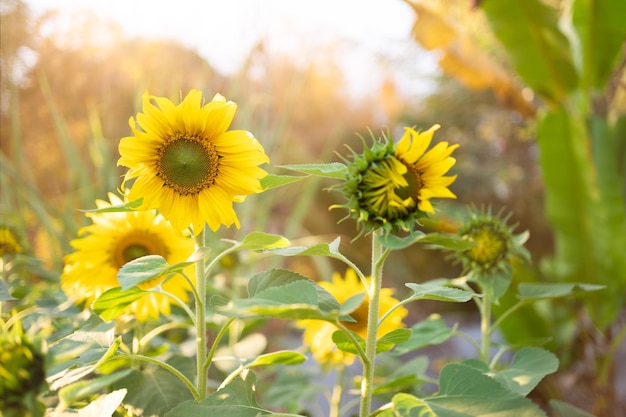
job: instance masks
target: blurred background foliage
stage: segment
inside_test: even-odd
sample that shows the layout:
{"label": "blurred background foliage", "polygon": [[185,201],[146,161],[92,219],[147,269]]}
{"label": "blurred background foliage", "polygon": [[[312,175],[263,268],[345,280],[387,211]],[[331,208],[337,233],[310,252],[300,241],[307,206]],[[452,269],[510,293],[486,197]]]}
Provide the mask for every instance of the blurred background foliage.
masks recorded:
{"label": "blurred background foliage", "polygon": [[[217,91],[240,105],[233,127],[251,130],[263,144],[273,164],[329,162],[349,153],[344,144],[360,151],[361,139],[387,131],[397,138],[405,124],[423,129],[440,122],[435,140],[461,144],[454,171],[459,177],[452,187],[459,200],[441,205],[442,211],[424,226],[431,230],[454,231],[466,213],[465,205],[486,206],[511,212],[518,231],[529,230],[533,265],[520,265],[515,277],[519,281],[590,282],[608,285],[609,291],[587,299],[545,303],[525,310],[505,322],[504,337],[518,342],[552,337],[548,346],[559,354],[564,368],[545,388],[546,396],[555,391],[582,408],[602,410],[601,401],[613,406],[625,398],[623,383],[611,386],[617,370],[613,361],[623,335],[626,286],[624,206],[626,75],[624,68],[625,3],[618,1],[572,2],[563,0],[512,2],[521,9],[507,17],[496,1],[405,1],[415,15],[415,26],[405,42],[408,52],[436,57],[441,71],[428,75],[434,87],[428,95],[407,94],[392,77],[355,100],[346,93],[346,75],[332,57],[301,64],[290,56],[270,54],[261,40],[234,74],[222,74],[195,51],[173,41],[124,37],[118,26],[95,16],[85,16],[63,30],[49,31],[55,12],[34,16],[22,0],[2,0],[0,113],[1,121],[1,223],[11,226],[22,238],[25,255],[8,280],[12,295],[19,289],[32,301],[47,288],[55,288],[71,240],[86,221],[80,210],[94,208],[94,200],[119,187],[123,171],[116,166],[118,140],[130,133],[127,120],[138,112],[142,92],[175,99],[195,87],[209,97]],[[342,197],[324,190],[330,183],[310,181],[306,187],[277,188],[240,207],[243,230],[259,229],[292,237],[344,235],[345,253],[359,264],[368,258],[369,245],[366,238],[348,244],[354,235],[353,222],[336,223],[345,214],[327,209]],[[399,282],[456,276],[461,270],[435,251],[413,249],[394,253],[386,274]],[[425,303],[413,307],[411,321],[423,318],[442,305]],[[321,280],[319,265],[292,265]],[[552,31],[531,39],[522,35],[541,26]],[[573,32],[578,32],[580,43],[570,47]],[[543,46],[548,56],[533,56]],[[540,45],[546,39],[557,44]]]}

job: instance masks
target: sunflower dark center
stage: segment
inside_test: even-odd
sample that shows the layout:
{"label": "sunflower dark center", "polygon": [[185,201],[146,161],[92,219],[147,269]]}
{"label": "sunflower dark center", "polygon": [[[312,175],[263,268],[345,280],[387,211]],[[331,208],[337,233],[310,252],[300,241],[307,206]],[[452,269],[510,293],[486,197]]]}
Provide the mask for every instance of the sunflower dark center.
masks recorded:
{"label": "sunflower dark center", "polygon": [[143,245],[139,244],[132,244],[122,249],[122,256],[124,260],[124,264],[138,258],[149,255],[151,254],[149,248]]}
{"label": "sunflower dark center", "polygon": [[112,252],[112,257],[111,262],[117,270],[127,263],[138,258],[149,255],[159,255],[165,258],[170,255],[165,242],[157,235],[146,231],[137,230],[133,230],[121,236],[113,243]]}
{"label": "sunflower dark center", "polygon": [[218,173],[219,157],[213,144],[195,137],[190,138],[178,135],[171,138],[169,142],[160,150],[157,166],[158,175],[162,178],[166,185],[182,195],[196,194],[214,184]]}

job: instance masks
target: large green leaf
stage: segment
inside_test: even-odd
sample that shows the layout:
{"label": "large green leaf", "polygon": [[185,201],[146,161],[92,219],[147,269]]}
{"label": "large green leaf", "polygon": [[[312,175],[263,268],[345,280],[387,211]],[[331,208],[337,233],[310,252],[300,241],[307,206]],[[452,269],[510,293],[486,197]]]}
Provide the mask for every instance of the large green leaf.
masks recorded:
{"label": "large green leaf", "polygon": [[622,0],[574,0],[572,21],[578,36],[581,48],[581,76],[584,87],[602,89],[608,81],[617,62],[619,54],[623,49],[623,44],[626,37],[626,3]]}
{"label": "large green leaf", "polygon": [[[493,378],[482,373],[482,371],[472,366],[465,364],[448,364],[442,370],[440,376],[440,391],[437,396],[424,399],[431,407],[438,406],[445,410],[460,412],[472,416],[490,416],[543,417],[547,416],[536,404],[519,394],[508,389]],[[436,416],[441,415],[436,410]]]}
{"label": "large green leaf", "polygon": [[279,167],[307,174],[338,179],[343,179],[346,177],[348,169],[346,165],[338,162],[331,162],[333,163],[319,164],[311,164],[289,165],[283,165]]}
{"label": "large green leaf", "polygon": [[[184,383],[177,377],[165,369],[157,366],[150,366],[140,370],[133,370],[130,375],[114,384],[115,388],[126,388],[128,392],[125,402],[143,411],[143,416],[163,415],[180,403],[193,399],[192,394]],[[195,367],[192,359],[180,356],[174,356],[166,362],[180,371],[189,378],[194,379]]]}
{"label": "large green leaf", "polygon": [[516,352],[509,367],[496,373],[495,378],[510,390],[524,396],[528,395],[545,376],[557,371],[559,362],[555,355],[543,349],[534,347],[525,347]]}
{"label": "large green leaf", "polygon": [[474,297],[481,297],[481,295],[470,291],[438,284],[426,283],[421,284],[413,283],[404,284],[413,291],[412,295],[408,297],[406,301],[411,301],[423,299],[450,302],[464,302],[468,301]]}
{"label": "large green leaf", "polygon": [[571,49],[568,40],[559,28],[557,11],[540,0],[513,0],[503,1],[493,0],[480,2],[481,8],[485,13],[492,29],[499,40],[505,47],[514,68],[524,81],[538,94],[552,101],[561,102],[568,92],[572,91],[577,85],[577,74],[573,62]]}
{"label": "large green leaf", "polygon": [[7,284],[3,281],[5,280],[0,280],[0,302],[5,301],[9,301],[17,299],[13,297],[10,293]]}
{"label": "large green leaf", "polygon": [[571,296],[581,293],[601,290],[605,288],[604,286],[591,284],[575,283],[521,283],[518,288],[518,299],[530,299],[535,300],[557,298]]}
{"label": "large green leaf", "polygon": [[426,346],[438,344],[442,343],[449,339],[455,333],[456,325],[453,327],[448,327],[444,320],[439,314],[433,314],[426,319],[417,323],[411,328],[412,332],[411,337],[405,342],[398,345],[395,350],[395,354],[402,354],[416,350]]}
{"label": "large green leaf", "polygon": [[321,287],[302,275],[292,271],[281,269],[270,269],[257,274],[250,279],[248,286],[249,299],[234,300],[224,305],[215,305],[216,310],[223,314],[239,317],[270,317],[288,319],[320,319],[333,321],[338,318],[340,305],[334,297]]}
{"label": "large green leaf", "polygon": [[119,316],[130,304],[144,296],[146,292],[138,287],[132,287],[127,290],[123,291],[119,286],[106,291],[95,300],[91,307],[94,312],[99,315],[105,320],[112,320]]}
{"label": "large green leaf", "polygon": [[199,402],[193,401],[184,402],[165,414],[165,417],[196,417],[217,416],[240,417],[251,417],[268,416],[275,415],[270,411],[265,409],[259,405],[255,397],[255,390],[256,378],[254,374],[249,373],[245,380],[238,378],[229,384],[224,388],[210,395],[205,399]]}

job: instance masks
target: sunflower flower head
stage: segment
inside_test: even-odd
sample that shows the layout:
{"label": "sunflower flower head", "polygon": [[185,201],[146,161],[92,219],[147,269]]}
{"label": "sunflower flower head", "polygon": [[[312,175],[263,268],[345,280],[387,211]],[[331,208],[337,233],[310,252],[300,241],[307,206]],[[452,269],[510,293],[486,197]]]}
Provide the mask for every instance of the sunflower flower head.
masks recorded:
{"label": "sunflower flower head", "polygon": [[16,255],[23,252],[24,249],[20,243],[20,239],[18,235],[12,227],[4,224],[0,224],[0,257],[7,255]]}
{"label": "sunflower flower head", "polygon": [[455,159],[450,155],[459,145],[450,145],[442,141],[427,151],[434,133],[441,126],[435,125],[426,131],[419,133],[411,128],[406,128],[401,140],[396,144],[383,135],[381,139],[373,138],[373,146],[366,147],[362,155],[353,151],[352,161],[348,161],[348,173],[346,181],[339,185],[348,201],[346,204],[333,206],[346,208],[349,212],[348,217],[352,217],[362,226],[361,233],[383,228],[387,233],[399,230],[410,231],[424,217],[435,212],[431,199],[436,198],[457,198],[447,187],[456,179],[456,175],[444,176],[455,163]]}
{"label": "sunflower flower head", "polygon": [[[93,222],[79,231],[80,237],[70,243],[76,251],[66,256],[64,269],[61,278],[61,286],[64,292],[78,304],[84,303],[88,307],[100,295],[110,289],[121,286],[117,278],[118,270],[128,262],[146,255],[160,255],[170,264],[186,261],[194,251],[195,243],[192,237],[179,235],[164,218],[154,210],[145,211],[107,212],[87,213]],[[139,321],[145,321],[149,318],[158,319],[159,313],[166,315],[170,313],[170,304],[171,298],[164,294],[149,292],[128,306],[126,312],[135,315]],[[189,283],[182,275],[178,274],[163,282],[164,277],[158,278],[143,283],[138,286],[146,290],[161,284],[163,290],[175,296],[184,303],[188,300]],[[100,200],[96,201],[97,207],[102,208],[122,204],[122,200],[116,195],[109,193],[110,202]],[[193,265],[184,271],[191,280],[195,277]]]}
{"label": "sunflower flower head", "polygon": [[242,130],[228,130],[236,111],[237,105],[217,93],[209,103],[203,104],[202,92],[191,90],[181,103],[176,105],[166,98],[150,96],[147,92],[143,97],[143,112],[130,119],[130,126],[134,135],[122,138],[119,145],[120,158],[118,164],[129,168],[124,181],[134,180],[128,195],[130,201],[143,200],[139,209],[157,209],[179,232],[192,226],[195,236],[201,232],[206,223],[214,232],[222,225],[239,227],[240,223],[233,207],[233,202],[241,202],[249,195],[263,191],[259,180],[268,174],[259,165],[269,163],[269,159],[260,144],[250,132]]}
{"label": "sunflower flower head", "polygon": [[[309,346],[314,357],[323,367],[331,366],[342,363],[349,366],[353,362],[356,355],[338,350],[332,340],[332,335],[337,329],[332,323],[318,320],[299,320],[297,326],[304,329],[303,338],[305,344]],[[334,273],[331,282],[324,281],[318,284],[336,298],[342,304],[351,297],[364,292],[363,286],[353,269],[348,269],[343,277],[338,273]],[[344,326],[364,338],[367,336],[367,321],[369,300],[366,296],[360,306],[349,315],[356,321],[350,322],[343,322]],[[404,327],[402,320],[409,312],[403,307],[399,307],[392,312],[378,327],[377,337],[379,338],[392,331]],[[379,317],[381,317],[399,302],[393,296],[393,289],[382,287],[381,292]]]}
{"label": "sunflower flower head", "polygon": [[490,209],[472,209],[468,218],[458,231],[460,236],[474,243],[471,248],[457,252],[456,257],[462,264],[466,272],[470,272],[483,276],[487,276],[502,272],[510,271],[511,263],[521,259],[528,259],[529,255],[523,245],[528,237],[528,233],[513,234],[514,227],[507,224],[511,214],[503,216],[501,211],[494,215]]}

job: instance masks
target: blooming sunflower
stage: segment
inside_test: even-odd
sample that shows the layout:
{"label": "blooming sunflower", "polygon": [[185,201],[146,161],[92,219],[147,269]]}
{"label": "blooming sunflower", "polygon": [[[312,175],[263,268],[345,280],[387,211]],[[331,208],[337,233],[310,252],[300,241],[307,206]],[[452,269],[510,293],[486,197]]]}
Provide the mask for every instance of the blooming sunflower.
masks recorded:
{"label": "blooming sunflower", "polygon": [[14,229],[12,227],[0,224],[0,257],[7,255],[14,255],[24,252],[18,236]]}
{"label": "blooming sunflower", "polygon": [[[87,213],[93,223],[78,231],[81,236],[70,243],[77,250],[65,257],[66,264],[61,277],[61,286],[64,292],[77,303],[85,302],[88,307],[100,295],[110,289],[120,286],[117,277],[118,270],[127,262],[146,255],[160,255],[170,264],[185,261],[194,251],[194,238],[177,234],[163,217],[154,210],[143,211]],[[134,314],[141,321],[146,321],[149,317],[157,319],[160,313],[169,315],[171,298],[163,294],[148,293],[127,307],[127,312]],[[182,275],[176,275],[165,282],[162,286],[163,290],[175,296],[185,303],[188,299],[189,284]],[[109,193],[110,202],[97,200],[96,204],[99,209],[123,203],[118,197]],[[159,278],[138,285],[143,289],[150,289],[162,282]],[[185,272],[189,278],[194,279],[193,270]]]}
{"label": "blooming sunflower", "polygon": [[421,134],[411,128],[405,128],[405,133],[396,145],[385,137],[381,140],[375,139],[372,148],[367,147],[362,155],[353,153],[353,161],[348,164],[348,179],[342,186],[344,194],[349,201],[346,205],[339,205],[334,207],[346,207],[349,211],[348,217],[352,217],[365,226],[364,231],[383,228],[387,233],[396,229],[411,230],[417,221],[429,213],[435,213],[431,198],[457,198],[447,187],[456,179],[456,175],[444,176],[457,161],[450,155],[460,145],[451,145],[442,141],[427,151],[434,133],[441,126],[435,125]]}
{"label": "blooming sunflower", "polygon": [[[316,320],[298,320],[297,325],[305,330],[303,334],[304,343],[309,346],[316,360],[322,364],[329,365],[343,363],[350,366],[356,355],[338,350],[332,340],[332,335],[337,329],[332,323]],[[343,277],[338,273],[333,273],[332,282],[320,282],[319,284],[341,303],[356,295],[364,292],[363,286],[353,269],[348,269]],[[368,297],[366,296],[360,306],[349,315],[356,321],[354,322],[343,322],[344,326],[350,330],[355,332],[365,339],[367,335]],[[378,326],[377,337],[381,337],[390,332],[403,327],[402,320],[408,313],[404,307],[398,307]],[[381,288],[379,319],[399,301],[392,297],[394,290],[389,288]]]}
{"label": "blooming sunflower", "polygon": [[129,168],[125,180],[135,179],[128,196],[130,201],[143,199],[139,209],[156,209],[169,220],[176,230],[184,230],[191,225],[196,236],[201,232],[205,223],[215,232],[221,225],[239,227],[239,221],[231,203],[243,201],[247,195],[262,192],[259,180],[268,174],[257,166],[270,162],[261,145],[250,132],[242,130],[228,130],[236,111],[236,104],[218,94],[208,103],[203,105],[202,93],[192,89],[181,103],[176,105],[166,98],[150,96],[146,92],[143,97],[143,112],[137,115],[136,122],[131,116],[129,124],[135,136],[121,138],[119,146],[120,157],[118,164]]}

